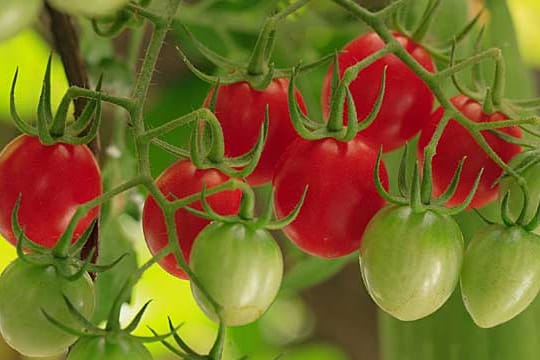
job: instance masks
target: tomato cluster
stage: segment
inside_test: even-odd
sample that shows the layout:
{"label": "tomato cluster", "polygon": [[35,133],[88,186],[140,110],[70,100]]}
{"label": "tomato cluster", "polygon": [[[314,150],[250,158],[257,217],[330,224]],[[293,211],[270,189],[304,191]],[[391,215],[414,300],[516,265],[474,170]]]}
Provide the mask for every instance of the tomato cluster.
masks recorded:
{"label": "tomato cluster", "polygon": [[[53,248],[66,230],[77,207],[99,196],[102,190],[101,175],[97,162],[87,146],[59,143],[45,145],[35,136],[22,135],[15,139],[4,148],[0,155],[0,234],[14,245],[22,240],[21,234],[13,230],[13,214],[24,229],[24,236],[33,243],[32,248],[36,247]],[[42,260],[51,258],[47,255],[30,254],[40,261],[17,259],[6,268],[0,277],[0,294],[17,294],[17,296],[0,296],[0,332],[8,344],[21,353],[30,356],[52,356],[63,352],[78,339],[56,327],[45,316],[43,311],[56,320],[74,327],[75,323],[63,298],[68,297],[83,316],[91,316],[94,308],[95,297],[93,283],[86,272],[73,281],[62,272],[74,273],[78,270],[68,261]],[[73,231],[73,240],[79,239],[98,215],[99,208],[93,208],[79,220]]]}
{"label": "tomato cluster", "polygon": [[[346,85],[347,71],[385,48],[385,42],[376,32],[369,32],[346,44],[330,66],[322,87],[322,110],[326,123],[311,122],[301,93],[295,86],[296,67],[288,80],[284,72],[258,73],[256,65],[241,73],[245,78],[216,85],[207,95],[203,105],[210,108],[215,123],[210,134],[196,124],[192,139],[191,158],[176,161],[153,181],[145,177],[141,182],[149,191],[141,216],[145,240],[156,262],[173,276],[190,281],[193,297],[207,316],[225,326],[241,326],[257,320],[271,305],[281,288],[284,266],[282,251],[269,230],[281,230],[304,253],[323,258],[339,258],[358,251],[361,274],[368,292],[379,307],[400,320],[411,321],[430,315],[442,306],[460,283],[464,303],[474,321],[481,327],[497,326],[522,312],[540,292],[540,237],[532,232],[540,217],[525,201],[508,206],[509,194],[503,196],[502,225],[492,224],[475,235],[466,249],[461,229],[451,215],[465,209],[479,209],[502,197],[498,182],[504,174],[503,167],[520,153],[521,128],[514,126],[471,132],[476,126],[508,120],[507,115],[482,104],[478,99],[459,94],[434,110],[435,96],[421,76],[437,72],[429,51],[407,35],[396,32],[387,34],[422,71],[414,71],[395,53],[385,53],[359,71],[353,81]],[[46,142],[41,135],[23,134],[0,151],[0,235],[17,247],[19,258],[9,265],[0,276],[0,331],[8,344],[27,356],[47,356],[61,353],[72,347],[67,359],[110,358],[151,359],[151,355],[138,339],[112,325],[93,333],[79,324],[93,314],[95,293],[88,271],[89,262],[79,259],[81,248],[71,253],[63,245],[86,237],[100,212],[94,201],[102,195],[101,171],[88,146],[61,141],[49,134]],[[399,197],[389,194],[389,171],[381,159],[381,154],[402,148],[416,136],[419,140],[411,186],[405,169],[399,175]],[[81,1],[49,0],[52,6],[67,13],[96,17],[110,15],[126,6],[128,0],[96,1],[95,8]],[[253,185],[272,187],[268,210],[255,217]],[[12,13],[18,16],[24,10],[37,14],[43,2],[31,0],[24,6],[11,1]],[[526,169],[524,179],[532,184],[534,202],[539,202],[534,174],[538,161]],[[521,183],[506,179],[502,188],[517,192]],[[258,161],[247,175],[238,169],[253,159]],[[151,141],[150,131],[137,135],[146,148]],[[93,208],[76,218],[77,208],[89,203]],[[188,197],[190,201],[172,210],[169,206]],[[40,117],[52,117],[41,105]],[[98,89],[96,103],[102,95]]]}

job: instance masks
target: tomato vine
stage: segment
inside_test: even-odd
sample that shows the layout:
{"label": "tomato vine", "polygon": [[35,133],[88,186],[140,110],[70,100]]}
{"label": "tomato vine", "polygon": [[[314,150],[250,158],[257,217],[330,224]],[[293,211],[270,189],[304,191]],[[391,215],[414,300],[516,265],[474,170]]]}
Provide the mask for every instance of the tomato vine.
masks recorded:
{"label": "tomato vine", "polygon": [[[11,92],[11,114],[20,131],[39,138],[43,147],[65,143],[80,147],[96,138],[100,126],[102,101],[128,112],[125,120],[117,113],[117,143],[125,147],[124,128],[131,132],[136,154],[136,174],[123,182],[114,181],[110,189],[77,207],[64,231],[48,249],[34,245],[18,222],[20,198],[7,213],[14,231],[20,260],[71,269],[69,275],[59,270],[61,280],[80,279],[87,271],[107,269],[78,258],[81,245],[87,241],[87,234],[76,226],[94,209],[135,188],[143,188],[157,207],[165,231],[161,248],[126,281],[114,301],[104,329],[88,323],[89,311],[79,312],[66,296],[66,307],[86,333],[42,309],[49,322],[79,338],[69,358],[115,336],[146,357],[142,341],[159,341],[185,359],[221,359],[226,328],[255,321],[270,305],[281,287],[283,262],[279,248],[267,230],[282,229],[304,251],[322,257],[340,257],[359,250],[363,278],[374,300],[386,311],[403,320],[415,320],[433,313],[449,298],[459,279],[462,259],[467,269],[461,280],[465,303],[482,327],[505,322],[523,310],[538,293],[540,286],[530,288],[525,299],[510,313],[491,317],[484,312],[491,306],[473,290],[477,283],[485,280],[474,266],[484,262],[477,249],[508,231],[522,243],[537,251],[537,236],[530,233],[537,225],[540,211],[532,211],[525,177],[520,168],[508,163],[521,146],[535,148],[537,143],[520,139],[519,133],[503,130],[540,124],[539,117],[521,114],[540,107],[539,100],[514,100],[504,98],[505,64],[501,49],[491,48],[456,61],[456,47],[478,22],[478,15],[442,50],[426,45],[424,50],[447,65],[438,71],[424,65],[409,52],[387,23],[393,19],[395,29],[419,42],[425,37],[438,1],[430,1],[416,30],[410,32],[400,24],[398,14],[407,2],[399,0],[375,13],[350,0],[331,0],[367,25],[384,45],[345,69],[339,69],[340,54],[326,56],[316,62],[285,69],[275,69],[271,58],[278,24],[310,2],[297,0],[266,19],[246,65],[218,55],[195,38],[177,16],[181,0],[167,0],[160,12],[147,7],[146,1],[130,2],[109,19],[93,19],[94,30],[101,35],[113,37],[126,27],[146,21],[153,26],[144,57],[130,94],[109,94],[103,90],[101,77],[93,90],[83,86],[70,86],[53,116],[50,95],[51,59],[47,64],[35,128],[17,115],[15,96],[18,69],[14,77]],[[378,151],[362,141],[363,131],[377,121],[387,94],[388,66],[383,66],[376,94],[364,119],[359,119],[351,86],[361,73],[389,56],[395,57],[425,85],[441,107],[433,128],[422,133],[420,159],[409,182],[405,164],[399,174],[399,197],[389,193],[385,168]],[[176,265],[191,282],[193,293],[204,312],[221,325],[210,354],[197,354],[181,339],[170,321],[170,333],[141,339],[132,335],[146,308],[146,304],[125,329],[119,327],[120,308],[130,290],[149,267],[173,254]],[[465,160],[460,158],[444,185],[437,183],[437,147],[444,142],[444,133],[452,129],[453,121],[460,126],[499,169],[490,174],[489,184],[504,175],[517,183],[524,197],[520,214],[514,219],[508,212],[508,193],[503,197],[502,216],[504,231],[491,224],[493,233],[480,234],[464,255],[463,236],[451,216],[468,208],[481,181],[483,169],[476,169],[468,190],[450,208],[448,202],[457,191]],[[282,86],[281,101],[288,104],[287,114],[297,134],[279,160],[273,158],[273,187],[270,204],[259,219],[254,214],[254,191],[245,180],[256,170],[273,129],[272,104],[249,105],[261,122],[254,128],[259,135],[247,151],[229,157],[219,94],[227,86],[245,83],[251,94],[262,94],[274,81]],[[172,26],[182,26],[199,51],[217,66],[231,70],[226,76],[210,76],[197,69],[179,48],[181,58],[195,75],[215,86],[204,107],[150,129],[144,117],[149,88],[163,44]],[[200,170],[214,169],[224,176],[213,186],[194,175],[181,187],[197,189],[182,198],[171,189],[165,190],[151,175],[150,148],[153,144],[183,159],[172,166]],[[297,77],[333,58],[326,92],[330,99],[326,124],[310,119],[294,85]],[[409,253],[399,255],[397,269],[386,269],[400,273],[411,267],[406,256],[418,253],[420,273],[390,282],[380,264],[390,256],[397,244],[380,242],[382,232],[404,243]],[[465,96],[489,115],[499,111],[509,117],[482,122],[467,116],[442,86],[449,80]],[[178,212],[207,220],[188,242],[195,242],[191,267],[190,251],[181,247]],[[492,61],[495,71],[493,83],[485,84],[477,75],[474,90],[462,85],[455,76],[465,70],[478,71],[478,65]],[[205,197],[225,192],[242,194],[242,200],[228,205],[238,214],[217,214]],[[160,138],[178,128],[193,124],[189,149],[168,143]],[[128,63],[134,69],[136,54],[142,42],[142,29],[134,31]],[[88,101],[73,123],[67,122],[69,104],[82,98]],[[426,276],[442,263],[450,272],[426,287]],[[248,288],[251,274],[266,276],[264,286]],[[493,144],[493,137],[514,147],[504,155]],[[224,291],[219,271],[237,282],[226,285],[237,292]],[[426,292],[417,294],[408,306],[402,306],[402,297],[412,294],[420,287]],[[427,232],[421,242],[406,232],[413,229]],[[208,266],[212,258],[232,258],[232,262]],[[451,228],[452,234],[438,243],[442,227]],[[404,294],[395,291],[404,279],[408,287]],[[503,293],[509,285],[501,281],[496,292]],[[238,276],[237,263],[250,268]],[[60,1],[50,4],[74,13]],[[331,210],[325,214],[317,206],[325,203]],[[393,149],[421,130],[419,126]],[[322,177],[321,167],[336,168]],[[177,348],[165,340],[170,334],[176,341]],[[253,257],[268,268],[252,265]],[[272,220],[275,200],[275,212],[284,219]],[[261,183],[270,182],[271,174],[266,174]],[[240,250],[231,255],[228,246]],[[202,209],[191,205],[200,200]],[[332,192],[342,187],[346,189],[339,194]],[[432,263],[434,252],[440,263]],[[36,253],[24,254],[26,247]],[[333,227],[334,219],[343,226]],[[23,203],[28,195],[21,191]],[[384,207],[384,200],[394,204]]]}

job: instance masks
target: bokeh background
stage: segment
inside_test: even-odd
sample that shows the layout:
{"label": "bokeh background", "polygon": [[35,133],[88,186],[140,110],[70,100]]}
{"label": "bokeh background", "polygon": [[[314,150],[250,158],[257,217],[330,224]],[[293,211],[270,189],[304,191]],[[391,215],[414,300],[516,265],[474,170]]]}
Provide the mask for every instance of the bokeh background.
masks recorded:
{"label": "bokeh background", "polygon": [[[304,269],[291,267],[295,272],[271,309],[255,324],[229,330],[227,345],[227,360],[245,355],[257,360],[273,359],[281,353],[285,359],[339,360],[354,359],[377,359],[379,355],[377,311],[363,287],[356,259],[348,261],[330,262],[323,266],[332,270],[320,276],[324,279],[303,278]],[[177,15],[207,46],[234,59],[246,59],[265,16],[281,5],[283,1],[249,0],[206,1],[204,7],[196,1],[186,2]],[[0,148],[19,133],[11,123],[9,112],[9,90],[13,74],[17,66],[20,70],[17,101],[20,114],[29,121],[34,117],[41,84],[41,77],[52,46],[45,16],[31,28],[0,44]],[[327,0],[314,0],[310,7],[291,17],[279,27],[275,59],[277,66],[293,66],[300,60],[308,62],[342,47],[346,43],[366,30],[364,26]],[[188,282],[171,277],[157,265],[145,274],[135,290],[131,303],[125,306],[122,313],[127,321],[148,299],[154,299],[142,323],[160,332],[167,331],[166,317],[170,316],[177,323],[182,322],[181,335],[198,350],[206,351],[212,343],[217,328],[200,311],[192,298]],[[176,29],[168,38],[158,65],[151,92],[146,117],[148,124],[154,126],[199,108],[210,86],[193,76],[180,60],[174,46],[181,46],[195,64],[208,73],[215,71],[180,29]],[[119,93],[126,90],[132,82],[131,73],[111,56],[126,54],[128,36],[122,35],[112,43],[93,36],[87,20],[78,19],[82,40],[81,47],[90,71],[96,74],[103,72],[109,77],[109,86]],[[540,2],[536,0],[507,0],[517,37],[517,42],[524,66],[531,69],[530,86],[536,83],[534,70],[540,68]],[[149,257],[137,217],[124,214],[102,229],[103,239],[124,246],[134,246],[140,263]],[[322,66],[302,78],[299,85],[308,105],[311,116],[320,118],[320,89],[327,66]],[[111,124],[121,115],[109,107],[105,114],[104,128],[101,135],[103,162],[110,153]],[[60,60],[55,56],[53,66],[53,98],[57,104],[67,86]],[[157,175],[175,159],[159,149],[152,149],[152,174]],[[14,248],[5,241],[0,241],[0,270],[16,257]],[[299,263],[306,258],[284,239],[280,239],[290,265]],[[471,17],[484,5],[481,0],[470,0],[456,19]],[[436,34],[449,34],[460,25],[447,21],[435,21]],[[9,349],[0,338],[0,359],[8,360],[24,358]],[[160,344],[149,346],[157,359],[174,359],[172,355]],[[176,144],[186,143],[188,131],[171,133],[168,140]],[[383,5],[384,1],[359,1],[374,10]],[[149,335],[145,326],[140,326],[138,334]],[[312,265],[316,268],[322,264],[314,260]],[[136,205],[142,194],[132,199]],[[454,0],[442,0],[446,5]],[[509,44],[499,43],[503,48]]]}

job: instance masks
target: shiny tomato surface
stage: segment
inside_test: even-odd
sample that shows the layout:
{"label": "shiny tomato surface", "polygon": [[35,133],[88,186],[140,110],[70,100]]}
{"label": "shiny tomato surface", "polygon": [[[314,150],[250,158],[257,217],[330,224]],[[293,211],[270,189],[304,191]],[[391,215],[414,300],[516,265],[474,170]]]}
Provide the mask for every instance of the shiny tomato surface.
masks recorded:
{"label": "shiny tomato surface", "polygon": [[[365,227],[378,210],[383,207],[385,203],[376,190],[373,176],[378,152],[357,138],[347,142],[342,142],[329,137],[321,140],[313,141],[298,140],[288,149],[277,168],[273,183],[275,187],[275,209],[279,217],[286,216],[299,201],[306,186],[308,186],[307,196],[298,216],[293,223],[284,229],[287,236],[299,247],[306,252],[321,257],[332,258],[346,255],[358,249]],[[388,184],[386,170],[381,164],[381,176],[384,186]]]}
{"label": "shiny tomato surface", "polygon": [[[458,187],[454,195],[446,205],[454,206],[463,202],[471,190],[478,173],[483,167],[484,171],[477,191],[470,206],[472,208],[480,208],[496,200],[498,196],[499,185],[492,186],[498,177],[502,175],[503,171],[476,142],[466,129],[454,120],[451,120],[446,127],[438,144],[436,154],[433,159],[433,186],[435,196],[443,193],[449,184],[457,168],[458,164],[463,157],[467,157],[465,161]],[[458,110],[469,119],[478,123],[500,121],[507,119],[504,114],[497,112],[489,115],[483,112],[482,105],[476,101],[462,95],[457,95],[451,101]],[[489,131],[483,131],[482,135],[490,146],[504,161],[508,162],[521,151],[520,146],[507,142]],[[437,126],[444,114],[444,110],[440,107],[434,113],[430,120],[422,130],[418,146],[418,156],[422,161],[425,147],[429,143]],[[506,127],[498,130],[515,137],[521,137],[521,130],[517,127]]]}
{"label": "shiny tomato surface", "polygon": [[[382,145],[385,152],[393,150],[400,147],[417,134],[430,117],[434,100],[432,93],[422,80],[399,59],[394,55],[386,55],[361,71],[355,80],[350,84],[350,88],[356,108],[359,120],[365,118],[371,112],[379,93],[384,69],[387,65],[386,88],[381,109],[374,122],[365,130],[359,134],[363,139],[377,149]],[[350,67],[384,47],[384,42],[376,33],[370,32],[355,39],[345,46],[339,54],[339,69],[340,77]],[[394,32],[394,36],[413,58],[428,71],[434,72],[435,66],[428,52],[423,48],[404,35]],[[323,84],[322,101],[323,113],[328,116],[330,108],[330,97],[333,69],[333,64],[328,71]],[[347,118],[347,111],[343,115]]]}
{"label": "shiny tomato surface", "polygon": [[[215,169],[207,169],[203,170],[197,169],[190,160],[182,160],[175,163],[165,170],[156,180],[156,184],[162,193],[172,200],[182,198],[200,192],[205,184],[208,189],[228,181],[229,177]],[[164,216],[155,199],[151,196],[146,199],[143,211],[143,227],[145,239],[150,250],[154,254],[160,250],[168,244],[168,239]],[[192,214],[183,209],[179,209],[175,215],[177,238],[185,258],[189,261],[192,246],[195,239],[199,233],[210,221]],[[239,208],[241,196],[241,190],[225,191],[209,196],[207,200],[214,210],[220,214],[225,215],[236,214]],[[183,279],[187,279],[186,273],[177,267],[177,263],[173,254],[169,254],[158,263],[171,274]],[[192,207],[203,210],[199,200],[189,205]]]}
{"label": "shiny tomato surface", "polygon": [[[8,144],[0,154],[0,234],[13,244],[17,242],[12,230],[11,218],[14,205],[20,195],[19,221],[29,239],[46,247],[52,247],[64,232],[78,206],[99,196],[102,192],[101,175],[97,162],[87,146],[58,143],[50,146],[41,144],[37,137],[21,135]],[[96,217],[100,209],[94,208],[79,221],[75,230],[74,239],[81,235]]]}
{"label": "shiny tomato surface", "polygon": [[[246,82],[241,82],[220,86],[216,100],[215,113],[222,127],[225,141],[226,155],[232,157],[240,156],[250,151],[256,143],[264,120],[266,106],[269,110],[269,126],[267,140],[258,165],[254,171],[248,178],[248,182],[252,185],[259,185],[271,181],[277,162],[288,146],[295,140],[299,138],[291,122],[288,107],[288,92],[289,80],[282,78],[273,80],[267,88],[262,91],[255,90]],[[296,98],[302,111],[306,114],[306,108],[301,94],[296,89]],[[205,106],[209,105],[214,91],[211,91],[205,101]]]}

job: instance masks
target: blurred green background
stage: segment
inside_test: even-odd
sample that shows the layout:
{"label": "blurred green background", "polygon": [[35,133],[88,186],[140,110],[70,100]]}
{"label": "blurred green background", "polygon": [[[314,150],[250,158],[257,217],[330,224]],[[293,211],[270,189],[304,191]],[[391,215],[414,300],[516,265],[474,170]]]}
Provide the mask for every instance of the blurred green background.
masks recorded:
{"label": "blurred green background", "polygon": [[[229,330],[227,344],[227,359],[235,359],[245,355],[257,360],[273,359],[280,354],[286,355],[284,359],[340,360],[351,359],[377,359],[379,352],[376,310],[363,288],[357,264],[354,260],[343,266],[342,262],[324,264],[333,277],[312,287],[308,279],[303,279],[301,268],[290,279],[290,286],[282,292],[272,308],[255,324]],[[161,333],[167,331],[166,316],[170,315],[176,323],[185,323],[179,332],[197,350],[206,351],[211,345],[217,329],[200,311],[192,298],[188,283],[170,276],[158,266],[153,266],[136,287],[131,303],[125,306],[122,315],[127,321],[149,299],[154,299],[142,322]],[[313,0],[310,7],[291,17],[279,28],[275,59],[277,66],[292,66],[300,60],[309,62],[342,46],[366,30],[360,23],[326,0]],[[194,2],[183,6],[178,16],[207,46],[234,59],[246,59],[265,15],[282,5],[283,1],[230,0],[217,2],[204,10]],[[9,114],[9,89],[16,66],[20,68],[17,102],[20,114],[30,121],[34,115],[41,85],[41,77],[52,46],[42,18],[35,26],[0,44],[0,147],[18,134],[12,125]],[[178,44],[199,67],[208,72],[215,71],[201,56],[179,28],[168,37],[152,85],[146,119],[151,127],[199,108],[210,86],[192,75],[181,62],[174,47]],[[88,21],[80,19],[83,53],[92,73],[104,71],[110,86],[120,92],[132,82],[128,70],[111,60],[111,54],[125,54],[127,37],[122,35],[111,44],[92,36],[88,29]],[[540,67],[540,21],[540,2],[536,0],[508,0],[508,4],[516,28],[519,50],[527,67],[532,69]],[[102,232],[108,241],[135,247],[139,264],[149,258],[139,222],[126,214],[103,226]],[[320,118],[320,90],[326,65],[301,78],[300,87],[313,117]],[[53,99],[57,104],[67,87],[60,60],[55,57],[53,69]],[[482,6],[482,0],[464,1],[442,0],[449,9],[458,2],[467,4],[464,12],[455,18],[462,24]],[[152,171],[156,176],[175,159],[159,149],[152,149]],[[119,116],[109,107],[105,114],[101,148],[107,149],[111,128],[109,124]],[[0,241],[0,270],[15,257],[15,249],[5,241]],[[290,264],[309,260],[285,240],[281,239]],[[157,359],[174,359],[160,343],[149,346]],[[460,26],[453,23],[435,21],[438,35],[449,33]],[[22,359],[0,341],[0,360]],[[176,144],[186,143],[188,131],[178,131],[168,136],[168,140]],[[367,6],[376,8],[382,5],[383,1],[361,1]],[[137,334],[149,335],[146,327],[141,325]],[[316,260],[313,266],[322,266]],[[505,48],[506,43],[496,44]],[[104,160],[108,151],[103,151]]]}

